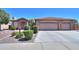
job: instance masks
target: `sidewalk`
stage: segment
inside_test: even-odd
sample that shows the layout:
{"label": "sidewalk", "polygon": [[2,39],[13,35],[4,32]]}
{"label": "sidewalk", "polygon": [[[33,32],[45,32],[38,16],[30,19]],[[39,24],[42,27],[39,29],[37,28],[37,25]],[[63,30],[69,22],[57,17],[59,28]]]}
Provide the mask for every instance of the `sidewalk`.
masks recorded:
{"label": "sidewalk", "polygon": [[49,43],[51,42],[48,43],[12,43],[0,44],[0,50],[78,50],[79,49],[78,45],[76,45],[72,43],[67,43],[65,42],[64,44],[62,43],[57,42],[59,43],[55,42],[57,43],[53,42]]}

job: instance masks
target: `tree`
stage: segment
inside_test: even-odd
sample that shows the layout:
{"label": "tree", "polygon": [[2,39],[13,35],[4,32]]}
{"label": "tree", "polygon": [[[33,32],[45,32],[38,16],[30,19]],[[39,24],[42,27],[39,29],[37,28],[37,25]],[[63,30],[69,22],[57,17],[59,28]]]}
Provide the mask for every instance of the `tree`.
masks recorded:
{"label": "tree", "polygon": [[9,21],[9,14],[3,10],[1,8],[0,10],[0,14],[1,24],[7,24]]}
{"label": "tree", "polygon": [[9,17],[10,18],[8,13],[2,9],[0,9],[0,26],[1,28],[1,24],[8,24],[9,21]]}
{"label": "tree", "polygon": [[31,28],[32,30],[33,26],[37,25],[36,24],[34,19],[30,19],[29,21],[29,25]]}
{"label": "tree", "polygon": [[29,25],[31,29],[32,31],[33,29],[34,34],[36,34],[38,30],[37,29],[36,23],[35,19],[31,19],[30,21],[29,19]]}

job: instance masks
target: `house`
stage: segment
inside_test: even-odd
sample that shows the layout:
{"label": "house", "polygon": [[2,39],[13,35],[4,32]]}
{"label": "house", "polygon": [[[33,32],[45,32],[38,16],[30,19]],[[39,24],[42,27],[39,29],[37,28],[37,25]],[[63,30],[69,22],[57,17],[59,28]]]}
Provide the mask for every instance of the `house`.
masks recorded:
{"label": "house", "polygon": [[28,22],[28,20],[24,18],[20,18],[16,20],[13,20],[11,26],[15,26],[17,30],[18,29],[21,28],[19,29],[24,29],[24,27]]}
{"label": "house", "polygon": [[48,17],[46,18],[41,18],[35,19],[36,23],[36,25],[38,28],[38,30],[77,30],[78,28],[77,23],[78,25],[77,20],[73,19],[69,19],[59,18],[52,17]]}

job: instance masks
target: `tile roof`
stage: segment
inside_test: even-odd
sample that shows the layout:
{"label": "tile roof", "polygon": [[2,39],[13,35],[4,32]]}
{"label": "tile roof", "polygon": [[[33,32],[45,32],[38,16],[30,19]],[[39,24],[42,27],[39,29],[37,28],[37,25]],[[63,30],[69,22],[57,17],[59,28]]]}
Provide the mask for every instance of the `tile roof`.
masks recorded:
{"label": "tile roof", "polygon": [[63,18],[51,17],[47,17],[43,18],[38,18],[34,20],[47,20],[45,19],[52,20],[75,20],[77,19],[73,19]]}
{"label": "tile roof", "polygon": [[24,20],[28,21],[28,19],[24,18],[20,18],[16,20],[11,20],[14,22],[21,21],[19,20]]}

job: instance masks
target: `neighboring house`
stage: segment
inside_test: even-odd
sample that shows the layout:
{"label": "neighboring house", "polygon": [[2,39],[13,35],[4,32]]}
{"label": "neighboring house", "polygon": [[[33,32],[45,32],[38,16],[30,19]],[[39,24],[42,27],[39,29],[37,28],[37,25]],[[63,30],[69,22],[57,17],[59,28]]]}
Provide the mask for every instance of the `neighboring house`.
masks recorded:
{"label": "neighboring house", "polygon": [[5,30],[9,28],[9,25],[7,24],[1,24],[0,26],[0,30]]}
{"label": "neighboring house", "polygon": [[20,18],[16,20],[13,20],[11,25],[16,27],[17,29],[21,28],[19,29],[24,29],[24,27],[28,22],[28,20],[24,18]]}
{"label": "neighboring house", "polygon": [[61,18],[57,18],[53,17],[55,18],[51,17],[46,17],[48,18],[43,18],[35,19],[36,23],[36,25],[38,28],[38,30],[77,30],[78,28],[78,27],[77,24],[78,26],[77,20],[73,19],[67,19]]}

